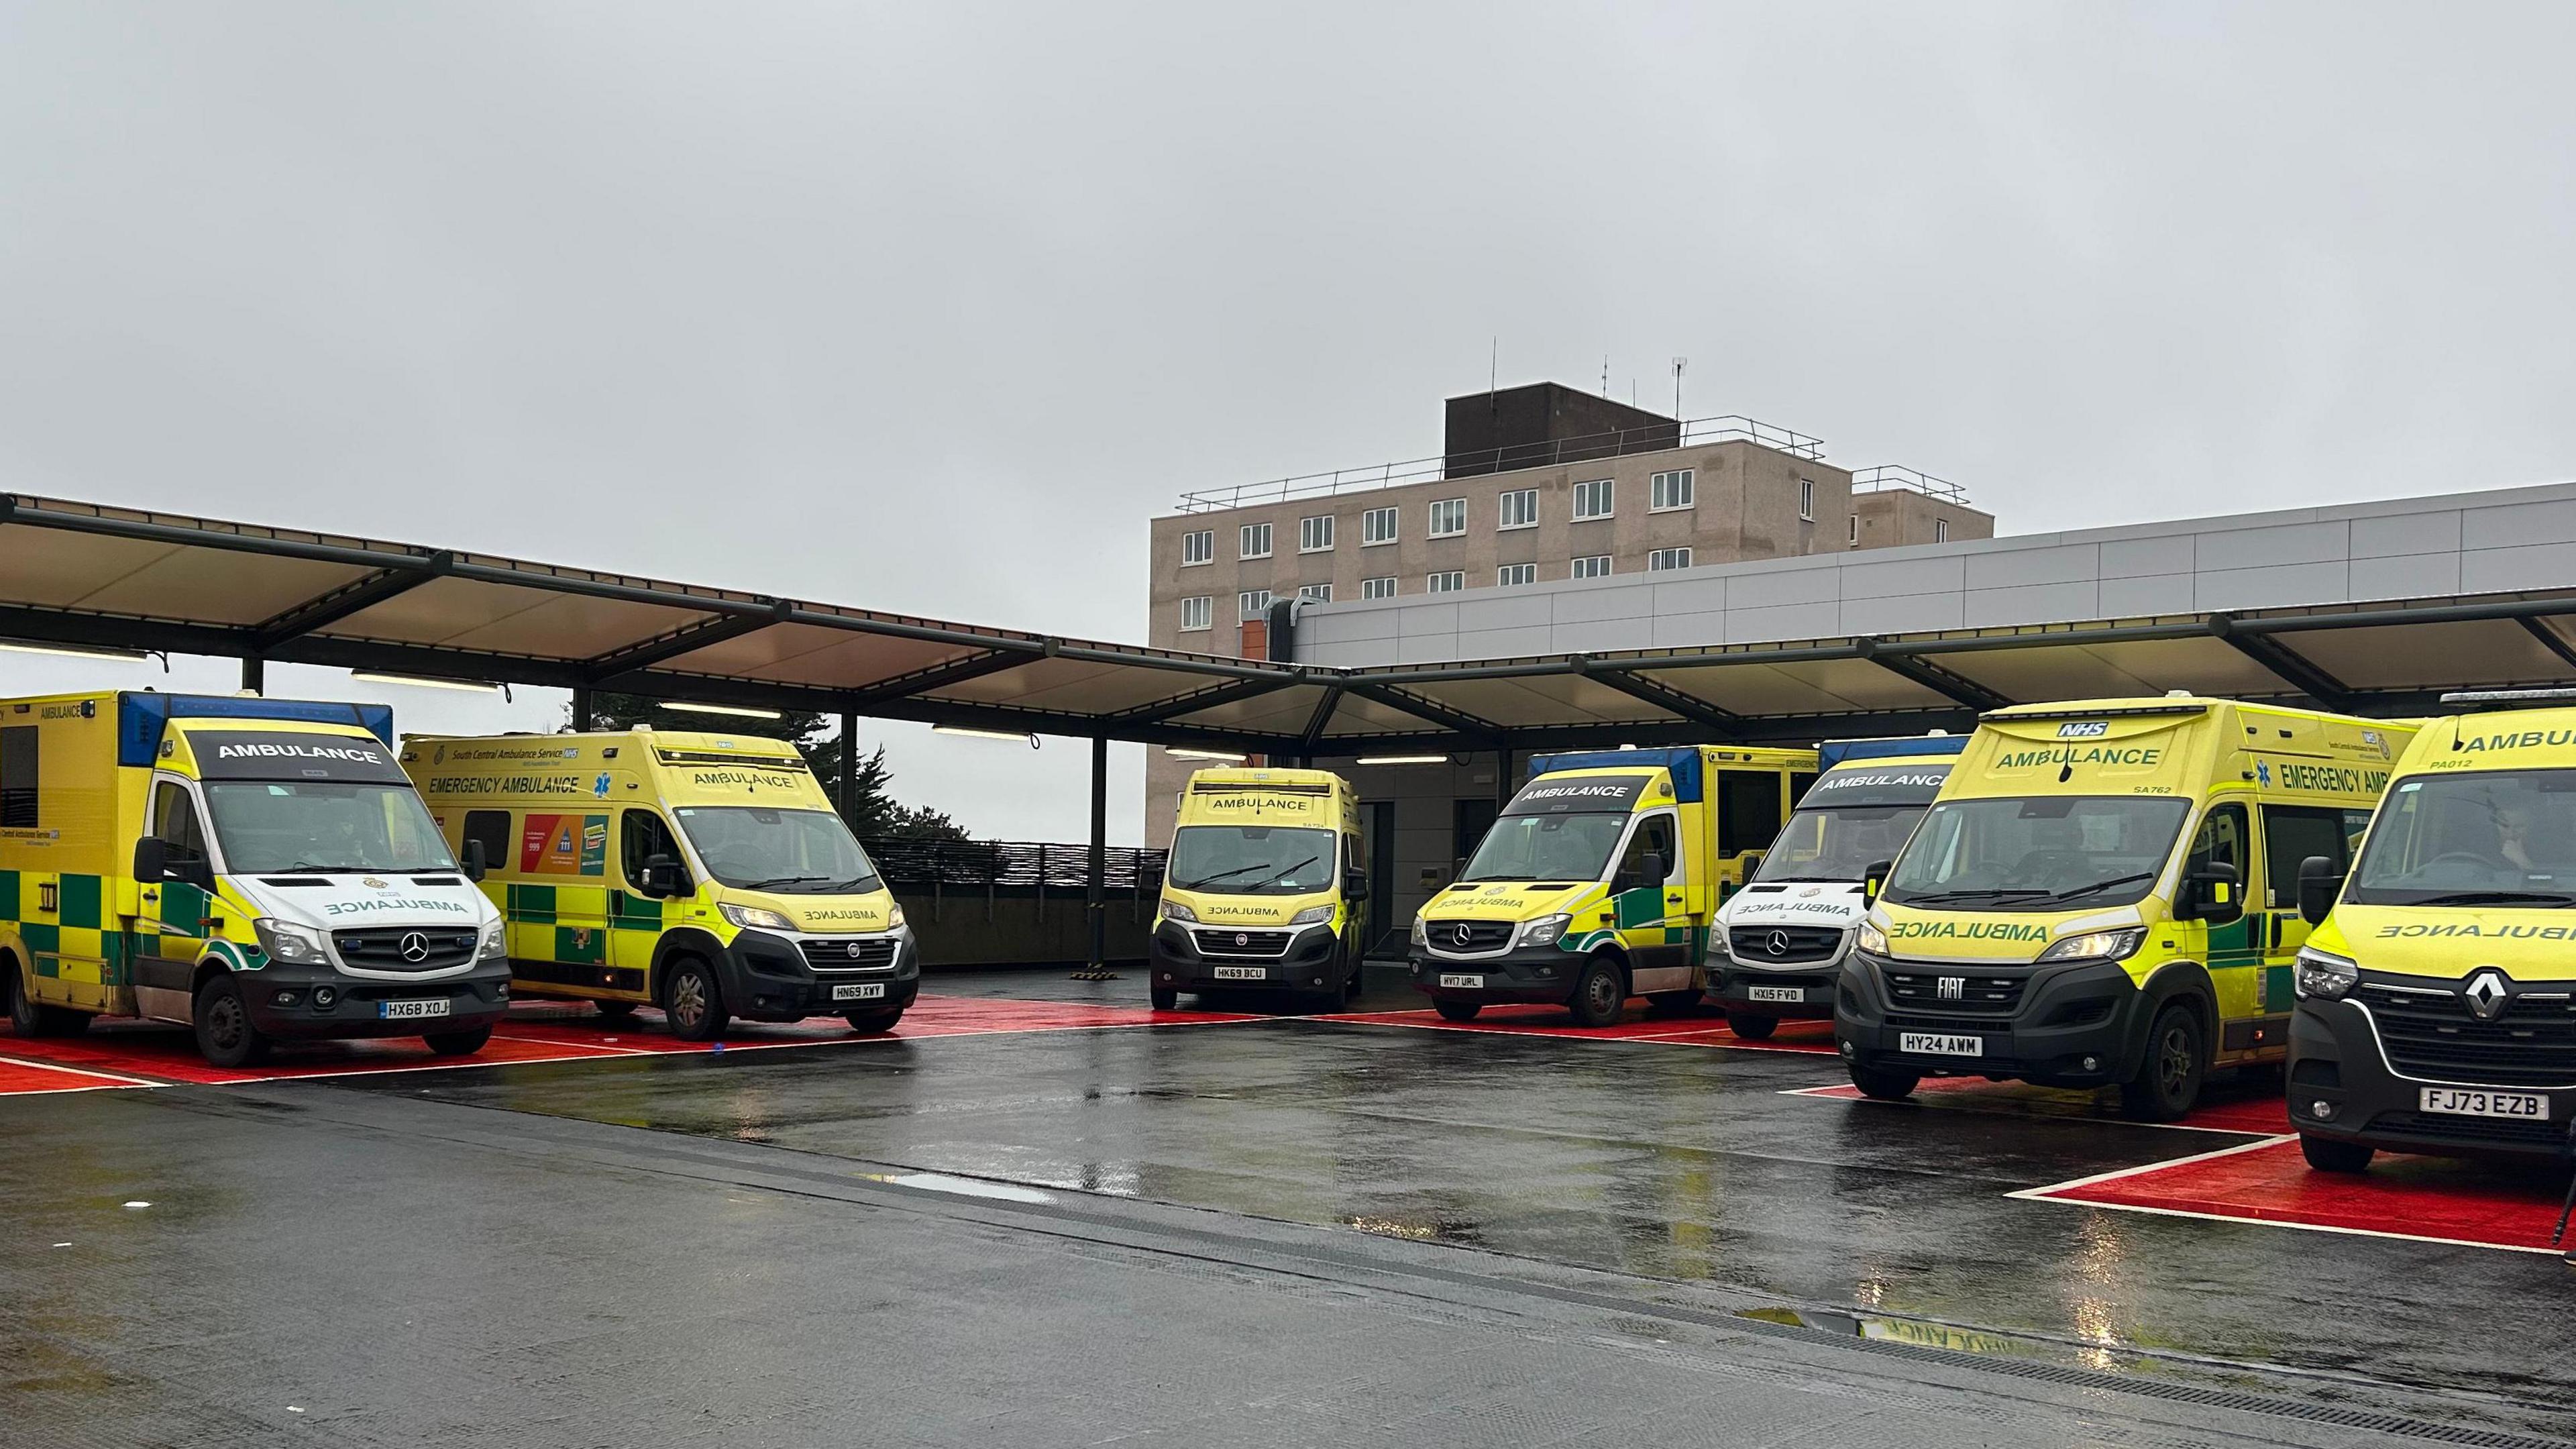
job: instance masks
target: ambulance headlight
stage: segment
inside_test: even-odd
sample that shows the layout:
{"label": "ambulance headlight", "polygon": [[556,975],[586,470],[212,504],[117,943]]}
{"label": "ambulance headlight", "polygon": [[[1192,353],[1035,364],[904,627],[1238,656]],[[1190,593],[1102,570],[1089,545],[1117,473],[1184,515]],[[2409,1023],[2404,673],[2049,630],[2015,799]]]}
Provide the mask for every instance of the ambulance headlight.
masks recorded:
{"label": "ambulance headlight", "polygon": [[2355,960],[2310,947],[2302,947],[2295,959],[2294,981],[2296,996],[2331,1000],[2343,998],[2358,982],[2359,972]]}
{"label": "ambulance headlight", "polygon": [[795,930],[793,922],[779,912],[762,907],[729,903],[719,903],[720,914],[736,927],[786,931]]}
{"label": "ambulance headlight", "polygon": [[1325,923],[1332,920],[1336,908],[1330,904],[1322,904],[1300,910],[1288,922],[1289,927],[1297,927]]}
{"label": "ambulance headlight", "polygon": [[1570,914],[1556,914],[1530,921],[1521,927],[1516,944],[1523,946],[1544,946],[1556,943],[1573,920]]}
{"label": "ambulance headlight", "polygon": [[1888,940],[1883,930],[1873,922],[1865,921],[1857,928],[1856,947],[1861,952],[1884,957],[1889,954]]}
{"label": "ambulance headlight", "polygon": [[330,958],[321,932],[317,929],[274,918],[262,917],[254,920],[253,928],[260,947],[270,959],[287,964],[328,965]]}
{"label": "ambulance headlight", "polygon": [[1425,922],[1418,914],[1411,923],[1409,934],[1410,945],[1417,949],[1427,949],[1427,934]]}
{"label": "ambulance headlight", "polygon": [[507,954],[505,921],[496,919],[483,927],[478,945],[477,957],[481,960],[494,960],[504,958]]}
{"label": "ambulance headlight", "polygon": [[2090,932],[2065,937],[2049,945],[2036,959],[2040,962],[2080,960],[2085,961],[2118,961],[2134,954],[2143,943],[2146,934],[2143,926]]}
{"label": "ambulance headlight", "polygon": [[886,927],[889,931],[902,929],[906,926],[907,922],[903,907],[898,903],[890,906]]}
{"label": "ambulance headlight", "polygon": [[1165,897],[1159,902],[1159,910],[1166,920],[1195,923],[1198,919],[1193,909],[1180,901]]}

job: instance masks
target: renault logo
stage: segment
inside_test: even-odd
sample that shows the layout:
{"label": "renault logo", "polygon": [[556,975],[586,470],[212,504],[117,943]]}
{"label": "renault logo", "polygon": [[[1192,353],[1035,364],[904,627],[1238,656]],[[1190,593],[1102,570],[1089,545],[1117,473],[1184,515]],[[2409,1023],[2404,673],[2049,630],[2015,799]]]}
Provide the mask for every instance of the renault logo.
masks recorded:
{"label": "renault logo", "polygon": [[401,937],[398,948],[403,960],[416,963],[426,960],[430,953],[430,944],[424,932],[412,931]]}
{"label": "renault logo", "polygon": [[1777,956],[1784,956],[1789,953],[1790,943],[1785,931],[1775,929],[1768,934],[1765,944],[1770,955]]}
{"label": "renault logo", "polygon": [[1473,936],[1472,930],[1467,923],[1461,922],[1456,927],[1454,933],[1454,943],[1462,948],[1472,944]]}
{"label": "renault logo", "polygon": [[2488,967],[2476,975],[2463,990],[2471,1014],[2480,1021],[2493,1021],[2501,1015],[2508,1002],[2508,992],[2502,972]]}

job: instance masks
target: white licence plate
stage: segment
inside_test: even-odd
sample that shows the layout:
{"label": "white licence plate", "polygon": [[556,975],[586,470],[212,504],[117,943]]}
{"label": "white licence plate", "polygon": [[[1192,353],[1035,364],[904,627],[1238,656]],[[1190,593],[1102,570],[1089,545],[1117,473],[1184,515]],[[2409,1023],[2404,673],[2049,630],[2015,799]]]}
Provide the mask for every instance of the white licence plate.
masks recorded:
{"label": "white licence plate", "polygon": [[1803,988],[1754,986],[1748,988],[1748,996],[1751,1001],[1759,1003],[1774,1003],[1803,1004],[1805,994]]}
{"label": "white licence plate", "polygon": [[886,992],[886,983],[837,984],[833,987],[832,999],[836,1001],[867,1000],[883,999]]}
{"label": "white licence plate", "polygon": [[2540,1093],[2426,1087],[2421,1089],[2420,1104],[2422,1112],[2453,1115],[2508,1118],[2545,1121],[2548,1116],[2548,1096]]}
{"label": "white licence plate", "polygon": [[1482,975],[1459,974],[1443,974],[1438,977],[1438,986],[1445,988],[1483,989],[1486,980]]}
{"label": "white licence plate", "polygon": [[1267,975],[1266,968],[1251,966],[1218,966],[1211,969],[1214,979],[1223,980],[1265,980]]}
{"label": "white licence plate", "polygon": [[1900,1038],[1900,1051],[1909,1054],[1982,1057],[1984,1048],[1983,1038],[1978,1036],[1922,1033],[1901,1033]]}
{"label": "white licence plate", "polygon": [[380,1002],[380,1019],[408,1019],[445,1017],[451,1014],[452,1002],[446,998],[389,1000]]}

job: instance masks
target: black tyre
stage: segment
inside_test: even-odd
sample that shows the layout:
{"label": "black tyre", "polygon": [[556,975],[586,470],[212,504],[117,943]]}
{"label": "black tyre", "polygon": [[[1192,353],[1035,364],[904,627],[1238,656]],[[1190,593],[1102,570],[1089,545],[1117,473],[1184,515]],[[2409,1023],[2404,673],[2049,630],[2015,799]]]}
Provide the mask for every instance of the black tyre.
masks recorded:
{"label": "black tyre", "polygon": [[0,989],[8,993],[9,1015],[13,1031],[19,1037],[37,1037],[78,1035],[86,1031],[92,1018],[90,1013],[36,1003],[29,994],[16,966],[11,964],[0,981]]}
{"label": "black tyre", "polygon": [[2303,1157],[2312,1169],[2336,1174],[2358,1174],[2366,1172],[2375,1155],[2375,1149],[2367,1145],[2302,1134],[2301,1143]]}
{"label": "black tyre", "polygon": [[1365,985],[1363,964],[1355,961],[1343,985],[1342,1000],[1344,1004],[1356,1003],[1363,994]]}
{"label": "black tyre", "polygon": [[1745,1040],[1764,1040],[1773,1035],[1779,1023],[1778,1017],[1740,1011],[1728,1011],[1727,1024],[1732,1034]]}
{"label": "black tyre", "polygon": [[2159,1010],[2151,1024],[2145,1057],[2136,1076],[2122,1084],[2120,1105],[2123,1115],[2138,1121],[2169,1122],[2182,1118],[2195,1104],[2208,1067],[2205,1037],[2197,1012],[2183,1002],[2171,1002]]}
{"label": "black tyre", "polygon": [[227,972],[212,976],[195,995],[193,1013],[196,1039],[202,1056],[209,1064],[221,1068],[239,1068],[255,1064],[266,1057],[270,1042],[253,1024],[240,984]]}
{"label": "black tyre", "polygon": [[663,1007],[672,1035],[686,1041],[707,1041],[720,1038],[731,1020],[717,979],[711,967],[693,958],[681,958],[670,964],[663,987]]}
{"label": "black tyre", "polygon": [[1594,956],[1580,978],[1568,1006],[1578,1026],[1599,1027],[1617,1023],[1624,1011],[1627,993],[1625,976],[1616,962],[1607,956]]}
{"label": "black tyre", "polygon": [[1653,993],[1648,995],[1649,1010],[1659,1016],[1678,1016],[1692,1012],[1702,1004],[1705,995],[1698,989]]}
{"label": "black tyre", "polygon": [[1897,1068],[1870,1067],[1855,1063],[1848,1068],[1853,1083],[1864,1096],[1877,1100],[1900,1101],[1909,1098],[1922,1080],[1919,1072]]}
{"label": "black tyre", "polygon": [[631,1001],[600,999],[593,1001],[599,1016],[604,1020],[612,1022],[624,1022],[631,1019],[637,1010],[639,1004]]}
{"label": "black tyre", "polygon": [[1157,984],[1150,987],[1149,996],[1152,1009],[1159,1011],[1177,1010],[1178,994],[1177,988]]}
{"label": "black tyre", "polygon": [[1482,1002],[1441,999],[1434,1002],[1435,1011],[1445,1020],[1462,1023],[1475,1019],[1482,1010]]}
{"label": "black tyre", "polygon": [[865,1034],[880,1034],[893,1028],[900,1020],[904,1013],[904,1007],[866,1012],[850,1012],[845,1014],[845,1020],[853,1031]]}
{"label": "black tyre", "polygon": [[466,1030],[423,1034],[423,1040],[435,1054],[442,1056],[461,1056],[474,1054],[484,1047],[492,1035],[492,1027],[486,1026]]}

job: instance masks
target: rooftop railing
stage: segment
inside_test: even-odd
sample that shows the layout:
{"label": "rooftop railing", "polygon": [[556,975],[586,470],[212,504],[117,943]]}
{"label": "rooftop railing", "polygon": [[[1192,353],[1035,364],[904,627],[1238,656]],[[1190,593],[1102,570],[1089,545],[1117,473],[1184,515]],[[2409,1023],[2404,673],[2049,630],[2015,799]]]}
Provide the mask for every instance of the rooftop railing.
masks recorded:
{"label": "rooftop railing", "polygon": [[1964,507],[1971,505],[1966,491],[1961,485],[1900,465],[1880,465],[1856,471],[1853,475],[1852,490],[1855,494],[1896,489],[1913,491],[1938,500]]}
{"label": "rooftop railing", "polygon": [[1184,513],[1215,511],[1417,483],[1589,461],[1649,451],[1726,442],[1749,442],[1809,460],[1823,460],[1822,439],[1734,414],[1644,426],[1570,438],[1511,445],[1183,493],[1177,511]]}

